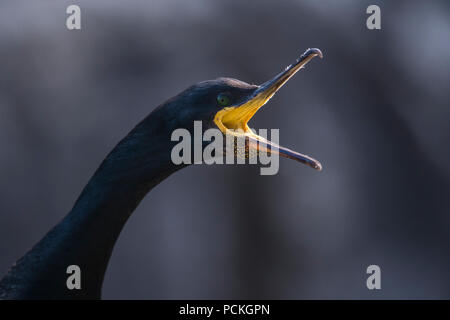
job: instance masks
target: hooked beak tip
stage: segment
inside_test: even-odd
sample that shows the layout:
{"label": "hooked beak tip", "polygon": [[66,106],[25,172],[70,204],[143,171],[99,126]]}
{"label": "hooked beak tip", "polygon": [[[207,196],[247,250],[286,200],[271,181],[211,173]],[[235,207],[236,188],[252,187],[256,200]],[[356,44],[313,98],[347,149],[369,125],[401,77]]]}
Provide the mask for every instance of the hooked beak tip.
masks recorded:
{"label": "hooked beak tip", "polygon": [[304,54],[304,56],[308,56],[312,55],[317,56],[322,59],[323,58],[323,54],[320,49],[316,48],[309,48]]}

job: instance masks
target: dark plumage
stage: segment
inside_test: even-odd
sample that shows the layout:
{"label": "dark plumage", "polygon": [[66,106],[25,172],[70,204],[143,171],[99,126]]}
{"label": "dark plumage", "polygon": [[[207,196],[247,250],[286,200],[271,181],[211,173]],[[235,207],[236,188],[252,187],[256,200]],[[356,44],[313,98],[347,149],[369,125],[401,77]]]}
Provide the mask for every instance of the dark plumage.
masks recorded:
{"label": "dark plumage", "polygon": [[[202,120],[204,130],[215,126],[214,117],[225,106],[218,106],[218,94],[226,94],[229,100],[228,104],[236,109],[250,101],[262,104],[271,98],[261,97],[266,91],[272,94],[312,57],[321,54],[317,49],[310,49],[287,69],[272,80],[261,86],[251,85],[235,79],[223,78],[201,82],[187,89],[158,107],[143,120],[111,151],[91,178],[67,216],[51,230],[24,256],[17,262],[0,282],[0,299],[100,299],[103,279],[114,245],[126,221],[146,194],[155,186],[170,175],[187,165],[174,165],[171,160],[171,150],[176,143],[171,141],[171,133],[178,128],[185,128],[192,132],[194,120]],[[69,265],[78,265],[82,273],[82,290],[68,290],[66,286],[67,275],[66,270]],[[316,167],[312,159],[290,152],[288,156]]]}
{"label": "dark plumage", "polygon": [[[24,256],[12,268],[0,283],[0,299],[49,299],[72,298],[91,299],[100,298],[103,278],[115,242],[126,221],[146,194],[161,181],[177,170],[181,169],[185,165],[175,165],[171,162],[170,151],[175,143],[170,140],[172,131],[178,128],[185,128],[192,131],[193,120],[204,120],[204,129],[213,126],[212,120],[218,109],[215,96],[220,92],[229,92],[236,101],[247,95],[257,87],[233,79],[221,78],[216,80],[201,82],[191,87],[159,106],[134,128],[109,154],[99,167],[82,192],[70,213]],[[66,267],[73,264],[80,266],[82,273],[83,285],[82,290],[68,290],[66,286]]]}

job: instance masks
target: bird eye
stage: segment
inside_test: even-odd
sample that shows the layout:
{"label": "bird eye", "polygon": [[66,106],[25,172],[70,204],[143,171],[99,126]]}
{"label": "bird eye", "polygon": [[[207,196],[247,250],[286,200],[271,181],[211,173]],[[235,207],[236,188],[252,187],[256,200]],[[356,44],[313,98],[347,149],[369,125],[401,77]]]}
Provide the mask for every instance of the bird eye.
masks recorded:
{"label": "bird eye", "polygon": [[226,94],[222,93],[217,96],[217,101],[220,106],[228,106],[230,103],[230,97]]}

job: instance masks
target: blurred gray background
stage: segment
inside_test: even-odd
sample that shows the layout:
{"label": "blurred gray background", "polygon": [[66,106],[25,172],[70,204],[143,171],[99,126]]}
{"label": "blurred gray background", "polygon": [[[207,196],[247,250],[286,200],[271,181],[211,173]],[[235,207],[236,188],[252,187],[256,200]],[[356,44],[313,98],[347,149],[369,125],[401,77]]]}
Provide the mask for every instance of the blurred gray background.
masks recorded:
{"label": "blurred gray background", "polygon": [[[159,104],[195,82],[227,75],[251,83],[261,83],[279,72],[309,47],[322,48],[324,60],[315,59],[282,89],[250,123],[253,128],[280,128],[280,143],[319,159],[325,167],[322,173],[282,158],[278,176],[260,176],[258,166],[192,166],[176,173],[149,193],[126,225],[115,248],[104,282],[103,297],[113,299],[270,298],[274,299],[357,298],[450,298],[450,71],[450,6],[448,1],[245,1],[238,0],[150,1],[61,1],[3,0],[0,4],[0,272],[4,274],[13,262],[21,256],[70,210],[78,195],[103,158],[130,129]],[[66,30],[66,6],[78,3],[82,12],[82,31]],[[382,267],[382,290],[370,291],[366,288],[366,268],[373,263]],[[381,6],[382,31],[371,31],[366,28],[366,7],[372,3]]]}

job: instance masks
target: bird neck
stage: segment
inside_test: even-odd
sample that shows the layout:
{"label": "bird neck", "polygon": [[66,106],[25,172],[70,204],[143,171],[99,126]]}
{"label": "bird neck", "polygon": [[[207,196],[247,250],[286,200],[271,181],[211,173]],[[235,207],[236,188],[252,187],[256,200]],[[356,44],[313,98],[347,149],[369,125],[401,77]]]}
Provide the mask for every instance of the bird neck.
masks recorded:
{"label": "bird neck", "polygon": [[[176,166],[171,162],[170,155],[171,145],[170,136],[172,129],[166,124],[171,122],[161,118],[164,114],[158,108],[131,131],[111,152],[102,163],[83,190],[69,214],[57,225],[20,260],[0,283],[0,298],[23,298],[69,298],[100,298],[103,279],[114,245],[125,223],[145,195],[156,185],[182,166]],[[66,269],[71,265],[79,266],[81,273],[81,289],[69,290],[65,284],[69,275]]]}

